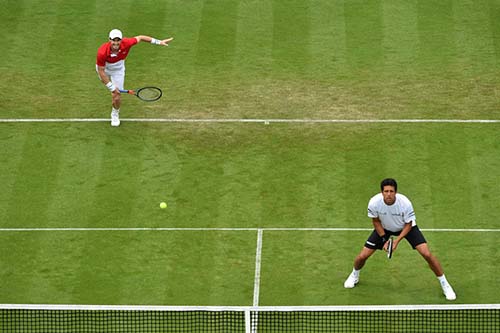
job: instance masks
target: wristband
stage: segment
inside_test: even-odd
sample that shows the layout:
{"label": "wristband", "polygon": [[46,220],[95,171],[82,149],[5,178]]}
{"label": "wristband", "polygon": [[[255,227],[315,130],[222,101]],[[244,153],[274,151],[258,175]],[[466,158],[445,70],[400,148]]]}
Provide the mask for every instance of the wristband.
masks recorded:
{"label": "wristband", "polygon": [[111,81],[107,83],[106,86],[110,92],[114,92],[112,91],[116,90],[116,86],[113,83],[113,81],[112,83]]}
{"label": "wristband", "polygon": [[150,43],[153,44],[159,45],[161,42],[160,40],[153,38],[152,38]]}

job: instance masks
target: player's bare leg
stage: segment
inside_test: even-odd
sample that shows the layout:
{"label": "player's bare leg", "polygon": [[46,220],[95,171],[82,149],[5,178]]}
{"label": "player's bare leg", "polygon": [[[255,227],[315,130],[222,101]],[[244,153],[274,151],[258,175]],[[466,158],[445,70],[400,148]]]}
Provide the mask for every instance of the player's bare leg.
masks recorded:
{"label": "player's bare leg", "polygon": [[111,116],[111,125],[114,126],[119,126],[120,124],[119,114],[120,110],[121,102],[121,93],[116,90],[112,92],[112,107],[113,105]]}
{"label": "player's bare leg", "polygon": [[425,243],[424,243],[417,246],[416,245],[416,249],[420,254],[427,262],[432,271],[434,272],[436,276],[440,276],[444,274],[443,270],[440,263],[436,257],[431,253],[427,244]]}
{"label": "player's bare leg", "polygon": [[456,300],[456,295],[453,289],[446,279],[444,272],[440,263],[438,259],[431,253],[427,244],[424,243],[417,246],[416,249],[422,256],[427,262],[432,271],[433,271],[440,282],[442,288],[445,295],[446,299],[451,300]]}
{"label": "player's bare leg", "polygon": [[366,261],[375,251],[374,249],[366,248],[368,247],[363,247],[363,248],[356,258],[355,258],[353,271],[351,273],[345,282],[344,285],[345,288],[353,288],[359,281],[359,272],[364,265],[365,265]]}

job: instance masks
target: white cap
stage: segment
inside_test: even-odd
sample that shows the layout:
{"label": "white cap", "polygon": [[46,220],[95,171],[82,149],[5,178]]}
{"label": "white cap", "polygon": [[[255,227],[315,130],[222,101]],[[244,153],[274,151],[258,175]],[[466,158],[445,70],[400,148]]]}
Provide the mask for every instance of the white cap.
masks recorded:
{"label": "white cap", "polygon": [[122,33],[121,31],[117,29],[114,29],[110,31],[109,35],[109,39],[119,38],[122,39]]}

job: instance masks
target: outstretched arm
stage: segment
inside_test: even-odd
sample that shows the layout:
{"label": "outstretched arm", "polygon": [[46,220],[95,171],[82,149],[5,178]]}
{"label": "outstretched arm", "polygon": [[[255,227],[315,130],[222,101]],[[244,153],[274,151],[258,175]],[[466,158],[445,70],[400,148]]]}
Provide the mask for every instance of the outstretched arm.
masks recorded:
{"label": "outstretched arm", "polygon": [[174,38],[172,37],[165,39],[160,40],[152,37],[143,35],[138,35],[140,36],[135,36],[138,42],[147,42],[158,45],[168,46],[168,45]]}

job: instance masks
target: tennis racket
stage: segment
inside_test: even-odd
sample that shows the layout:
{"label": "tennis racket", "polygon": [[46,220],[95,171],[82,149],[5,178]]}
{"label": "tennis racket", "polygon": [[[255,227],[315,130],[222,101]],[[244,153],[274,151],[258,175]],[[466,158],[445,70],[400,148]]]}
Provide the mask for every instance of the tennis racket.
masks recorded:
{"label": "tennis racket", "polygon": [[150,102],[155,101],[161,98],[162,94],[162,90],[159,88],[151,86],[147,87],[140,88],[136,90],[120,90],[121,93],[126,93],[137,96],[141,100]]}
{"label": "tennis racket", "polygon": [[389,238],[387,249],[387,258],[390,259],[391,259],[393,250],[392,246],[393,244],[393,239],[391,238]]}

